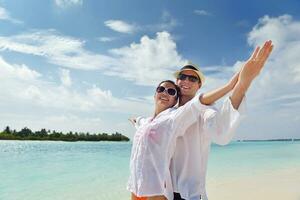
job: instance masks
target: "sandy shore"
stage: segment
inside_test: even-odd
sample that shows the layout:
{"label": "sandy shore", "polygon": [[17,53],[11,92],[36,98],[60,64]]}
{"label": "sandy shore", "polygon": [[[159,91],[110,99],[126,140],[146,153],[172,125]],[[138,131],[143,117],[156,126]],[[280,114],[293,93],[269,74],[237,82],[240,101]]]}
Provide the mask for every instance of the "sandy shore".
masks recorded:
{"label": "sandy shore", "polygon": [[257,174],[252,174],[248,176],[237,178],[238,177],[229,178],[225,178],[216,180],[210,179],[207,180],[207,189],[209,200],[300,200],[300,168],[294,168],[288,169],[264,172]]}

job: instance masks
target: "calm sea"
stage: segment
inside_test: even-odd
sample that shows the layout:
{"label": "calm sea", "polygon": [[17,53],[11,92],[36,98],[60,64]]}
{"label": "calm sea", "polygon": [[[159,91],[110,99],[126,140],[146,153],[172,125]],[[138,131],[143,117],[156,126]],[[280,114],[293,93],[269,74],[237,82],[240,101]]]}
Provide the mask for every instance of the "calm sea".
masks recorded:
{"label": "calm sea", "polygon": [[[129,194],[126,190],[131,143],[127,142],[63,142],[37,141],[0,141],[0,200],[102,200],[129,199]],[[300,167],[300,142],[235,142],[223,147],[213,145],[209,161],[208,179],[217,179],[218,177],[233,176],[247,176],[259,173],[268,170],[273,170]]]}

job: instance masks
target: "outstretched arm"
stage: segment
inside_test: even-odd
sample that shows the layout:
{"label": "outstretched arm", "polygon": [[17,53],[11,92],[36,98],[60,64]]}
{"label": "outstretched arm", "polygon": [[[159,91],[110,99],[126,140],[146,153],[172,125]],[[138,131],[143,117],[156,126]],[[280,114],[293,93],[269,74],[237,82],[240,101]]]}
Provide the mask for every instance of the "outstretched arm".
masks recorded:
{"label": "outstretched arm", "polygon": [[203,104],[208,105],[212,104],[216,101],[224,96],[233,89],[236,84],[238,80],[239,74],[239,72],[237,72],[231,79],[228,83],[221,87],[210,92],[203,94],[200,98],[200,102]]}
{"label": "outstretched arm", "polygon": [[270,54],[271,53],[273,48],[272,41],[270,40],[266,42],[265,42],[263,47],[262,48],[258,47],[256,48],[253,54],[243,67],[240,72],[238,80],[233,90],[233,92],[230,97],[232,105],[237,110],[246,92],[250,86],[253,80],[258,76]]}

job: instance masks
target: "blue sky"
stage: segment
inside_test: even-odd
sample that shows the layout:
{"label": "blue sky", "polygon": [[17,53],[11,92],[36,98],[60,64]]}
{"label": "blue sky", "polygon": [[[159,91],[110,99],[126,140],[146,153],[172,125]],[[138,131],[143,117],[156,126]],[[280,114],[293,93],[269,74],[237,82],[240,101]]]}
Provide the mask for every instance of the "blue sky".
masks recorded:
{"label": "blue sky", "polygon": [[240,1],[137,1],[46,0],[42,1],[34,0],[21,1],[13,0],[0,0],[0,127],[10,126],[17,129],[27,126],[35,130],[45,128],[66,131],[113,132],[118,131],[131,137],[135,131],[126,120],[131,116],[152,116],[154,88],[159,81],[167,78],[173,80],[172,73],[188,60],[198,64],[204,72],[208,80],[200,91],[205,92],[222,85],[240,68],[256,46],[268,39],[274,40],[275,49],[265,68],[247,93],[247,116],[238,129],[236,139],[258,139],[300,137],[300,95],[299,91],[300,81],[300,26],[299,1]]}

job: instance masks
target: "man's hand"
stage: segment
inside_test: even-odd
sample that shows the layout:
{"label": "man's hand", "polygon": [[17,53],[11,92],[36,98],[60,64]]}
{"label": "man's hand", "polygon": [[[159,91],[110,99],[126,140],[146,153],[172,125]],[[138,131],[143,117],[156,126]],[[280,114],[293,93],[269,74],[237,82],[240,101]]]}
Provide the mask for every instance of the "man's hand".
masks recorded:
{"label": "man's hand", "polygon": [[239,77],[239,81],[240,80],[242,84],[250,84],[253,80],[260,72],[269,56],[273,48],[272,41],[268,40],[270,41],[265,42],[262,48],[258,47],[255,49],[252,55],[241,70]]}
{"label": "man's hand", "polygon": [[240,72],[238,81],[233,90],[233,92],[230,98],[232,104],[235,109],[239,109],[238,108],[246,92],[250,86],[255,77],[257,77],[260,72],[261,71],[273,48],[272,41],[268,40],[270,41],[265,42],[262,48],[258,47],[256,48],[254,52],[250,58],[243,67]]}

